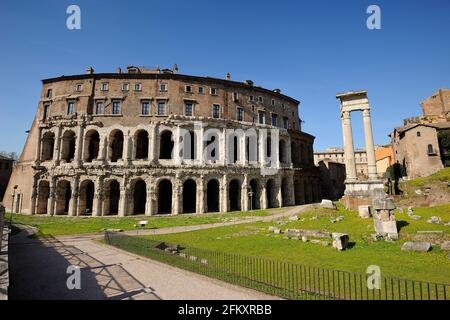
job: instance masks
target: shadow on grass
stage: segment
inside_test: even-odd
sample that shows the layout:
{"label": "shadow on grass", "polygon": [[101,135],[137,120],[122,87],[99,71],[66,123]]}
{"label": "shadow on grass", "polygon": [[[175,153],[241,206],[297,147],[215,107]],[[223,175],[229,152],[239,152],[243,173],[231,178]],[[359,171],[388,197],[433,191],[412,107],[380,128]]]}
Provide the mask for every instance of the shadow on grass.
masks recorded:
{"label": "shadow on grass", "polygon": [[399,233],[400,232],[402,228],[403,228],[409,225],[410,223],[406,221],[397,221],[397,225],[396,223],[397,227]]}

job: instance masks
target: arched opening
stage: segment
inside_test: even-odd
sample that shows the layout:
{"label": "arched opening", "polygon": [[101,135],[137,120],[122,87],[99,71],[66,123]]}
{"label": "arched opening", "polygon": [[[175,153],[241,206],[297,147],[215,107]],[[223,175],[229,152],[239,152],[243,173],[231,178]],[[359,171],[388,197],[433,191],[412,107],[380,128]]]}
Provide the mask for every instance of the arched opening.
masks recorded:
{"label": "arched opening", "polygon": [[106,184],[105,189],[105,206],[104,215],[117,215],[119,210],[120,192],[120,186],[119,182],[115,180],[111,180]]}
{"label": "arched opening", "polygon": [[301,151],[299,145],[299,143],[295,141],[292,141],[291,144],[291,154],[292,160],[294,167],[300,167],[301,165]]}
{"label": "arched opening", "polygon": [[279,161],[282,163],[287,163],[287,156],[286,143],[282,138],[279,142]]}
{"label": "arched opening", "polygon": [[239,159],[238,148],[239,150],[239,140],[237,136],[234,136],[233,139],[233,154],[232,163],[236,163]]}
{"label": "arched opening", "polygon": [[95,188],[94,183],[90,180],[84,180],[80,185],[79,209],[78,211],[79,215],[92,215],[93,209],[93,203]]}
{"label": "arched opening", "polygon": [[289,186],[288,179],[283,177],[281,185],[282,203],[283,207],[287,207],[290,202]]}
{"label": "arched opening", "polygon": [[256,179],[252,179],[250,182],[249,186],[250,188],[249,192],[251,192],[250,196],[249,194],[249,198],[250,210],[255,210],[260,209],[260,200],[259,202],[260,196],[260,189],[258,183]]}
{"label": "arched opening", "polygon": [[137,215],[140,214],[145,214],[147,195],[146,184],[143,180],[139,180],[134,184],[133,199],[133,214]]}
{"label": "arched opening", "polygon": [[135,155],[135,159],[139,160],[144,159],[148,159],[149,145],[149,137],[148,132],[144,130],[139,130],[135,136],[135,148],[136,152]]}
{"label": "arched opening", "polygon": [[118,130],[114,130],[110,135],[109,151],[110,159],[111,162],[117,162],[118,160],[123,158],[123,149],[124,137],[122,131]]}
{"label": "arched opening", "polygon": [[268,208],[274,208],[278,207],[277,203],[278,201],[277,200],[275,187],[275,183],[273,179],[269,179],[266,186],[267,200]]}
{"label": "arched opening", "polygon": [[196,149],[195,151],[196,143],[196,136],[194,132],[195,131],[188,131],[183,137],[183,159],[189,160],[193,160],[196,159]]}
{"label": "arched opening", "polygon": [[61,154],[61,159],[64,160],[69,163],[73,161],[75,156],[75,151],[76,137],[74,132],[70,130],[64,132],[62,139]]}
{"label": "arched opening", "polygon": [[239,180],[235,179],[234,179],[230,181],[229,186],[229,195],[230,211],[240,211],[241,209],[241,184]]}
{"label": "arched opening", "polygon": [[196,211],[196,196],[197,186],[195,181],[191,179],[189,179],[184,182],[183,187],[183,213],[195,213]]}
{"label": "arched opening", "polygon": [[213,180],[208,181],[207,188],[207,212],[218,212],[220,211],[219,204],[219,182],[215,179],[211,179]]}
{"label": "arched opening", "polygon": [[58,215],[64,215],[68,214],[69,210],[72,193],[70,182],[65,180],[60,180],[57,185],[56,196],[56,203],[55,214]]}
{"label": "arched opening", "polygon": [[211,133],[213,134],[210,133],[205,143],[205,149],[206,151],[204,157],[209,161],[215,161],[219,160],[219,137],[217,134]]}
{"label": "arched opening", "polygon": [[37,214],[47,214],[47,208],[49,196],[50,189],[49,182],[44,180],[39,183],[38,188],[38,195],[36,211]]}
{"label": "arched opening", "polygon": [[50,161],[53,159],[55,136],[53,132],[47,132],[43,135],[42,140],[42,141],[41,161]]}
{"label": "arched opening", "polygon": [[174,145],[174,143],[172,139],[172,132],[167,130],[161,134],[160,138],[160,142],[159,159],[172,159],[172,153]]}
{"label": "arched opening", "polygon": [[303,191],[302,181],[300,180],[296,180],[295,179],[294,184],[295,203],[297,205],[299,205],[304,204]]}
{"label": "arched opening", "polygon": [[170,214],[172,211],[172,185],[171,181],[167,179],[163,179],[158,185],[158,214]]}
{"label": "arched opening", "polygon": [[92,130],[88,132],[87,131],[85,138],[85,152],[84,161],[89,162],[98,158],[99,154],[100,137],[98,132],[96,130]]}
{"label": "arched opening", "polygon": [[272,144],[270,135],[268,135],[266,141],[266,154],[268,158],[270,158],[272,153]]}

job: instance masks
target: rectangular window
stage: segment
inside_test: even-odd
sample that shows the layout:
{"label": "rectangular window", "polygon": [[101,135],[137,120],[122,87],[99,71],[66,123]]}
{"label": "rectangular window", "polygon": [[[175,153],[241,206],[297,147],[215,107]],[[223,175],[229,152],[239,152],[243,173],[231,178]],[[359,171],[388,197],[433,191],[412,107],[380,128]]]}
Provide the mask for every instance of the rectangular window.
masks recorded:
{"label": "rectangular window", "polygon": [[259,124],[265,124],[265,113],[264,111],[260,111],[259,110],[258,115]]}
{"label": "rectangular window", "polygon": [[167,84],[160,84],[160,92],[167,92]]}
{"label": "rectangular window", "polygon": [[213,118],[217,119],[220,118],[220,105],[216,104],[214,104],[212,108],[213,109],[212,112]]}
{"label": "rectangular window", "polygon": [[286,129],[288,129],[288,118],[287,117],[283,117],[283,127]]}
{"label": "rectangular window", "polygon": [[186,85],[185,88],[185,92],[188,93],[192,93],[192,86],[188,85]]}
{"label": "rectangular window", "polygon": [[278,118],[277,114],[272,114],[271,122],[272,126],[277,126],[278,124]]}
{"label": "rectangular window", "polygon": [[52,96],[52,89],[48,89],[47,92],[46,98],[47,96],[47,98],[51,98]]}
{"label": "rectangular window", "polygon": [[233,101],[238,101],[239,97],[238,93],[237,92],[233,92]]}
{"label": "rectangular window", "polygon": [[198,88],[198,93],[200,94],[204,94],[204,88],[205,87],[201,86],[199,87]]}
{"label": "rectangular window", "polygon": [[274,106],[275,106],[275,100],[273,99],[271,99],[271,105]]}
{"label": "rectangular window", "polygon": [[124,83],[122,86],[122,91],[129,91],[129,83]]}
{"label": "rectangular window", "polygon": [[104,114],[104,103],[101,101],[100,101],[96,103],[96,114],[100,115],[103,114]]}
{"label": "rectangular window", "polygon": [[141,115],[149,115],[150,113],[150,105],[148,101],[143,101],[141,104]]}
{"label": "rectangular window", "polygon": [[77,92],[81,92],[83,89],[83,85],[81,84],[77,84],[76,86],[76,90]]}
{"label": "rectangular window", "polygon": [[254,100],[254,96],[252,95],[249,96],[249,101],[253,102]]}
{"label": "rectangular window", "polygon": [[50,110],[50,106],[51,105],[47,104],[45,105],[44,106],[44,110],[43,119],[44,121],[48,118]]}
{"label": "rectangular window", "polygon": [[136,83],[134,86],[134,91],[138,91],[137,92],[141,91],[142,87],[140,83]]}
{"label": "rectangular window", "polygon": [[109,84],[107,83],[102,83],[101,86],[101,90],[104,91],[108,91],[109,89]]}
{"label": "rectangular window", "polygon": [[120,101],[113,101],[112,106],[112,114],[117,115],[121,114],[121,110]]}
{"label": "rectangular window", "polygon": [[258,98],[259,103],[263,103],[263,98],[264,97],[260,96]]}
{"label": "rectangular window", "polygon": [[68,101],[68,105],[67,114],[70,115],[75,114],[75,102],[71,101],[69,103]]}
{"label": "rectangular window", "polygon": [[244,119],[244,109],[240,107],[238,108],[237,109],[237,121],[243,121]]}
{"label": "rectangular window", "polygon": [[185,103],[185,116],[193,116],[193,104],[189,102]]}
{"label": "rectangular window", "polygon": [[166,115],[166,102],[164,101],[159,101],[157,106],[158,106],[157,110],[157,114],[160,115]]}
{"label": "rectangular window", "polygon": [[210,88],[210,94],[213,95],[217,95],[217,89],[215,88]]}

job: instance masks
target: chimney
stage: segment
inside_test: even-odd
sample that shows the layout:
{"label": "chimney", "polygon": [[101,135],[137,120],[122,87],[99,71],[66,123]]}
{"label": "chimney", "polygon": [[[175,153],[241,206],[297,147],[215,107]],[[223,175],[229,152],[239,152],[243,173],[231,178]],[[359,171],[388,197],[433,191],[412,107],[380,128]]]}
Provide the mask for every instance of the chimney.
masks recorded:
{"label": "chimney", "polygon": [[174,63],[173,68],[172,70],[174,74],[177,74],[178,72],[178,67],[176,63],[175,65]]}
{"label": "chimney", "polygon": [[227,72],[226,76],[226,80],[231,80],[231,76],[229,72]]}
{"label": "chimney", "polygon": [[94,73],[94,69],[90,66],[91,67],[88,67],[86,71],[87,71],[87,74],[93,74]]}

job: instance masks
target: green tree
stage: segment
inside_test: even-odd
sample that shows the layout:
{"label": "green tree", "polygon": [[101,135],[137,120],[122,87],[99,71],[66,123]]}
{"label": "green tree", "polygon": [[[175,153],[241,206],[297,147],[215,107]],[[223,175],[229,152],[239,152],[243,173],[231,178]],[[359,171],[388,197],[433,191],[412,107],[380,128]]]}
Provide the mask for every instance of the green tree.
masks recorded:
{"label": "green tree", "polygon": [[442,162],[443,163],[445,167],[450,167],[450,129],[445,129],[447,130],[442,130],[438,132],[438,139],[441,156]]}

